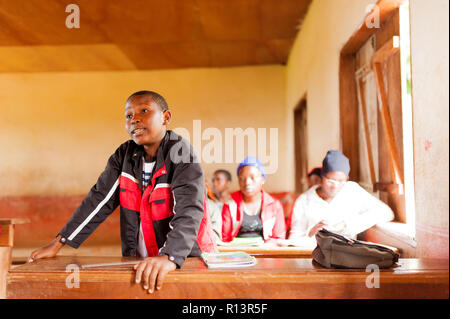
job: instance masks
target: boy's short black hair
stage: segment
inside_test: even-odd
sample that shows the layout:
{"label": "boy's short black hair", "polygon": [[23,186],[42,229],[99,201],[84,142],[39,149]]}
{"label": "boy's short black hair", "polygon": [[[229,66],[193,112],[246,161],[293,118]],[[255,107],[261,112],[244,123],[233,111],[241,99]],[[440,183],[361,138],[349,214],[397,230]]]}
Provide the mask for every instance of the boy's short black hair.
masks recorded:
{"label": "boy's short black hair", "polygon": [[130,99],[136,96],[147,95],[151,96],[154,102],[159,105],[161,109],[163,112],[169,109],[168,105],[164,97],[157,93],[153,91],[141,90],[143,91],[138,91],[132,94],[128,97],[127,102],[128,103]]}
{"label": "boy's short black hair", "polygon": [[309,179],[312,175],[316,175],[320,177],[321,177],[321,167],[316,167],[314,168],[309,172],[307,176],[308,176]]}
{"label": "boy's short black hair", "polygon": [[224,174],[227,180],[231,182],[232,178],[231,173],[226,170],[222,169],[218,169],[220,170],[216,170],[214,173],[214,175],[220,173]]}

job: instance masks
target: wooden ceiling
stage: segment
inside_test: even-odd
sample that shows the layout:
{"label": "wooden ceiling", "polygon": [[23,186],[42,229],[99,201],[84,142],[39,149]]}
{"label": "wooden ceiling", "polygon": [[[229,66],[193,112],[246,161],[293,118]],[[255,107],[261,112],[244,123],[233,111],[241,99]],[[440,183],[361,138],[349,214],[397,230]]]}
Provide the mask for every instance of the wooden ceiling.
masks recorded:
{"label": "wooden ceiling", "polygon": [[[311,0],[102,0],[0,0],[0,72],[92,71],[115,70],[141,70],[198,67],[218,67],[286,63],[289,52]],[[69,29],[64,24],[69,13],[65,12],[67,4],[76,3],[80,9],[80,29]]]}

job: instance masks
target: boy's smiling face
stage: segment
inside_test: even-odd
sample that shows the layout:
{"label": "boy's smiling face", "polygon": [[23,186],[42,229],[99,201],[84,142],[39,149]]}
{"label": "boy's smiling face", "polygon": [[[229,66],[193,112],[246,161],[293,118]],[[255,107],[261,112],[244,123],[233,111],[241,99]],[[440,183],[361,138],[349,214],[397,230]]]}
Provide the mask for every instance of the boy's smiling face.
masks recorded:
{"label": "boy's smiling face", "polygon": [[159,105],[155,103],[152,97],[148,95],[139,95],[131,98],[126,104],[125,113],[126,122],[125,126],[128,133],[136,144],[146,146],[152,146],[160,143],[166,132],[166,125],[170,122],[171,114],[169,110],[163,111]]}

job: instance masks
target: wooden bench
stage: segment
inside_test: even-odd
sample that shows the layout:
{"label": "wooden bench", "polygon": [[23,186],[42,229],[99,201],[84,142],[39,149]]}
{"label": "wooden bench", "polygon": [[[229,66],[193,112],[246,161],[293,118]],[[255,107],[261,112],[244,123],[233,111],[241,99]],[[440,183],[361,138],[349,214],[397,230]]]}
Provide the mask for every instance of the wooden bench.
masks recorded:
{"label": "wooden bench", "polygon": [[12,249],[14,245],[14,230],[16,224],[22,224],[30,222],[25,218],[0,218],[0,298],[5,298],[6,294],[6,277],[7,273],[10,268],[12,260]]}
{"label": "wooden bench", "polygon": [[[400,259],[396,267],[379,271],[379,288],[369,288],[366,284],[368,277],[375,274],[364,270],[340,270],[323,268],[308,258],[258,258],[256,265],[249,267],[221,269],[208,269],[200,258],[188,258],[183,266],[167,275],[162,290],[149,294],[143,290],[142,285],[134,283],[135,273],[131,265],[126,265],[73,270],[82,265],[136,260],[134,258],[114,257],[75,257],[64,256],[39,260],[19,266],[9,271],[7,297],[12,298],[118,298],[211,299],[253,298],[262,299],[338,298],[449,298],[449,281],[448,260],[418,259]],[[79,275],[79,288],[67,286],[67,280],[73,285],[75,277]],[[67,265],[76,265],[71,268]]]}

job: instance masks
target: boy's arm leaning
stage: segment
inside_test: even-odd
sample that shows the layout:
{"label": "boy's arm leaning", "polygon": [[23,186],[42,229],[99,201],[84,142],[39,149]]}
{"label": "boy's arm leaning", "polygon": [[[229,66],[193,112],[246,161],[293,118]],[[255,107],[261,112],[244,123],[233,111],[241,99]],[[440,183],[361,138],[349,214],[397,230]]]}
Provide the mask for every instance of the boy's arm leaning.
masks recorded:
{"label": "boy's arm leaning", "polygon": [[87,238],[114,210],[119,204],[119,180],[121,168],[120,161],[123,151],[121,146],[116,151],[110,158],[105,169],[99,177],[96,183],[75,211],[72,217],[54,239],[49,244],[34,251],[30,255],[28,259],[29,262],[42,258],[54,257],[65,243],[74,248],[78,248]]}

